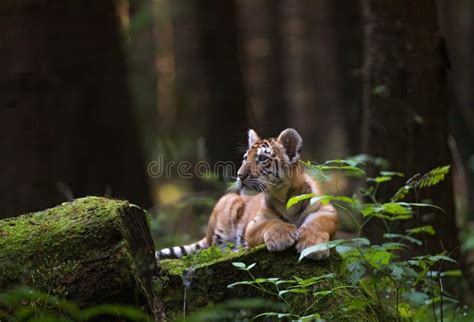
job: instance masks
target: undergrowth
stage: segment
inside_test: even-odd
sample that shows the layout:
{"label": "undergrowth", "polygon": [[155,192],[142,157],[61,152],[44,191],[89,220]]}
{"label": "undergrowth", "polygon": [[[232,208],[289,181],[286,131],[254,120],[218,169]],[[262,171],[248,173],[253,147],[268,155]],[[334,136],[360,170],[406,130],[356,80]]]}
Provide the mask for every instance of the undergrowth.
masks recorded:
{"label": "undergrowth", "polygon": [[[329,180],[328,171],[347,174],[364,178],[366,182],[353,197],[343,196],[305,194],[289,199],[287,208],[306,199],[323,204],[331,202],[340,209],[343,214],[351,217],[357,229],[357,238],[339,239],[307,248],[300,255],[300,261],[312,253],[326,249],[334,249],[342,258],[340,271],[334,273],[346,280],[346,285],[329,288],[322,287],[324,281],[336,277],[332,274],[303,279],[297,276],[287,281],[276,276],[268,278],[252,275],[252,268],[259,263],[246,264],[239,262],[232,263],[238,269],[248,272],[249,279],[233,283],[228,287],[255,287],[263,295],[271,297],[283,306],[284,310],[265,312],[258,315],[253,319],[265,318],[286,320],[311,321],[321,321],[320,313],[311,310],[318,301],[341,288],[356,288],[366,296],[362,299],[358,298],[340,310],[382,310],[385,316],[393,317],[397,321],[473,321],[474,313],[461,305],[458,300],[445,289],[446,280],[460,278],[461,274],[456,262],[447,251],[432,255],[427,250],[425,255],[407,257],[408,249],[412,246],[423,246],[426,235],[436,234],[434,227],[430,225],[414,226],[401,233],[392,231],[394,224],[400,221],[410,220],[419,215],[419,208],[431,208],[443,211],[438,206],[416,200],[418,190],[432,187],[443,181],[450,170],[449,166],[438,167],[422,175],[417,175],[408,179],[389,200],[379,200],[377,193],[381,185],[391,181],[395,177],[403,177],[402,172],[384,171],[374,178],[367,178],[360,159],[329,161],[321,165],[306,164],[311,173],[323,180]],[[383,240],[375,243],[361,236],[364,228],[368,223],[377,218],[384,230]],[[303,311],[294,309],[291,298],[296,294],[304,295],[308,304]]]}

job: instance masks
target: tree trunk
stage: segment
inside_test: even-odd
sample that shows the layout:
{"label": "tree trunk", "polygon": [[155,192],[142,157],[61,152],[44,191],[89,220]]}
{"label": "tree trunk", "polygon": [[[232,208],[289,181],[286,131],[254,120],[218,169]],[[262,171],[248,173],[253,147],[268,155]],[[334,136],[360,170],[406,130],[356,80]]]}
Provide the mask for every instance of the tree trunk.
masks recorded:
{"label": "tree trunk", "polygon": [[455,142],[455,149],[459,151],[453,151],[453,156],[459,153],[460,162],[456,163],[458,172],[458,180],[455,180],[455,194],[457,198],[458,213],[463,217],[462,222],[474,219],[474,172],[470,170],[470,158],[474,153],[474,102],[474,95],[472,89],[474,85],[474,45],[472,41],[465,41],[474,39],[474,3],[470,1],[460,1],[438,0],[438,13],[441,32],[446,39],[451,65],[448,75],[450,98],[450,103],[452,107],[451,118],[451,129]]}
{"label": "tree trunk", "polygon": [[289,113],[291,126],[295,127],[301,134],[305,141],[304,157],[316,161],[321,162],[329,159],[340,158],[347,154],[346,137],[344,125],[345,121],[340,90],[340,84],[337,66],[336,47],[336,39],[331,22],[330,1],[324,0],[319,1],[304,0],[300,1],[283,1],[283,44],[285,61],[284,72],[286,98],[291,109]]}
{"label": "tree trunk", "polygon": [[202,81],[206,83],[209,95],[208,119],[206,133],[206,144],[212,166],[218,161],[232,161],[236,167],[241,163],[242,155],[236,152],[239,143],[245,144],[248,127],[247,116],[244,110],[246,103],[246,98],[238,55],[239,49],[239,37],[238,33],[235,1],[205,0],[195,1],[197,16],[199,49],[202,56],[205,76]]}
{"label": "tree trunk", "polygon": [[0,42],[0,87],[2,91],[0,97],[0,166],[2,173],[0,184],[0,217],[17,215],[21,213],[45,208],[71,198],[90,194],[109,195],[129,199],[145,207],[150,205],[144,162],[141,153],[128,88],[120,30],[114,0],[96,1],[90,0],[78,2],[60,1],[53,2],[28,0],[24,1],[3,1],[0,5],[0,20],[5,35]]}
{"label": "tree trunk", "polygon": [[[206,308],[211,303],[222,309],[228,299],[247,299],[266,298],[276,304],[280,300],[273,296],[269,296],[249,285],[242,285],[229,288],[230,284],[251,279],[248,273],[237,269],[231,264],[235,262],[242,262],[247,265],[256,264],[250,272],[257,278],[277,277],[284,280],[291,279],[295,276],[302,278],[308,278],[333,273],[339,271],[340,259],[336,254],[326,260],[317,262],[308,260],[298,261],[298,255],[295,251],[290,249],[282,252],[270,253],[263,247],[259,247],[248,252],[234,253],[223,255],[217,249],[205,251],[194,258],[177,260],[164,260],[160,262],[162,270],[158,284],[161,289],[160,298],[162,298],[167,320],[173,320],[182,318],[183,308],[187,314]],[[376,321],[389,318],[375,307],[360,310],[346,311],[339,309],[358,299],[366,299],[362,292],[353,288],[346,288],[336,291],[331,295],[315,301],[311,298],[293,296],[285,297],[296,313],[301,314],[307,310],[306,314],[319,313],[324,320],[337,321]],[[344,281],[338,279],[328,282],[322,281],[320,285],[329,289],[342,285]],[[199,315],[191,315],[197,320],[206,320],[203,316],[199,319]],[[237,309],[246,310],[246,308],[237,305]],[[316,303],[310,308],[307,303]],[[269,308],[270,312],[276,308]]]}
{"label": "tree trunk", "polygon": [[158,270],[154,256],[154,245],[143,210],[125,201],[116,201],[95,197],[87,197],[47,210],[0,221],[0,293],[23,284],[75,302],[81,307],[87,307],[103,303],[113,303],[133,305],[143,308],[146,312],[159,314],[152,292],[152,277]]}
{"label": "tree trunk", "polygon": [[282,32],[282,0],[245,0],[238,2],[239,8],[239,28],[242,34],[243,52],[243,72],[250,103],[248,108],[250,123],[262,137],[270,137],[275,136],[288,126],[288,106],[284,90],[285,82],[283,71],[284,71]]}
{"label": "tree trunk", "polygon": [[363,63],[363,38],[362,15],[362,0],[347,1],[343,0],[330,0],[329,7],[331,26],[335,35],[333,39],[335,50],[336,60],[335,67],[338,78],[338,86],[342,106],[341,110],[345,124],[344,123],[347,141],[347,152],[351,155],[359,154],[361,150],[361,139],[360,134],[362,110],[362,91],[363,77],[362,73]]}
{"label": "tree trunk", "polygon": [[[409,176],[426,172],[438,166],[452,163],[450,152],[448,146],[448,109],[446,76],[447,58],[439,33],[434,0],[406,1],[383,1],[365,0],[364,5],[366,23],[365,34],[365,94],[363,143],[365,152],[373,156],[385,158],[389,161],[392,169],[400,171]],[[428,238],[428,251],[435,252],[445,250],[458,252],[458,230],[455,219],[452,183],[450,178],[421,196],[420,200],[427,197],[431,199],[432,203],[445,209],[446,213],[431,210],[414,220],[401,223],[394,230],[403,233],[406,228],[420,225],[433,225],[438,233],[434,236]],[[374,221],[367,228],[366,234],[374,239],[381,238],[380,222]],[[386,200],[393,195],[395,186],[403,182],[396,182],[380,192],[380,197]]]}

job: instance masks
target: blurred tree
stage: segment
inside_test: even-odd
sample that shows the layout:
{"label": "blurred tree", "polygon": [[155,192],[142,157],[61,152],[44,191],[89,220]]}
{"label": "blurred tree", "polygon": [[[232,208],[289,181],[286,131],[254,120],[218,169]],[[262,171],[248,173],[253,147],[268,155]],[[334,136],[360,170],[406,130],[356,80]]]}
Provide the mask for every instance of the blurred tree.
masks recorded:
{"label": "blurred tree", "polygon": [[474,43],[466,40],[474,38],[474,2],[467,0],[458,1],[438,0],[438,13],[441,31],[446,40],[451,64],[451,68],[448,74],[448,79],[450,92],[451,118],[451,128],[455,141],[455,145],[459,148],[458,177],[456,194],[458,198],[459,213],[465,218],[474,219],[474,102],[474,94],[472,90],[474,83]]}
{"label": "blurred tree", "polygon": [[1,85],[0,146],[2,176],[0,182],[0,217],[12,216],[50,206],[71,198],[86,195],[108,195],[128,199],[145,207],[150,205],[144,163],[141,154],[134,117],[131,109],[119,23],[114,0],[100,1],[88,0],[79,2],[61,1],[48,2],[40,1],[5,1],[0,4],[0,19],[4,36],[0,42]]}
{"label": "blurred tree", "polygon": [[361,147],[360,127],[362,112],[362,90],[363,78],[362,74],[363,62],[363,39],[362,16],[362,0],[356,0],[349,1],[341,0],[330,0],[328,9],[330,16],[331,29],[335,35],[334,40],[336,55],[336,62],[335,66],[338,77],[338,85],[344,117],[348,154],[353,155],[360,153]]}
{"label": "blurred tree", "polygon": [[160,134],[166,136],[182,139],[191,139],[195,145],[195,139],[204,135],[205,127],[208,95],[206,85],[202,80],[204,76],[203,65],[199,50],[197,17],[195,0],[160,0],[154,2],[155,12],[155,18],[157,22],[156,41],[157,45],[157,61],[159,68],[158,87],[160,94],[158,108],[160,116]]}
{"label": "blurred tree", "polygon": [[138,123],[140,132],[140,142],[144,152],[148,152],[148,156],[155,142],[158,125],[157,109],[156,108],[158,94],[161,102],[162,93],[157,93],[157,66],[161,62],[156,62],[155,29],[155,24],[153,12],[153,2],[146,0],[120,0],[125,2],[123,6],[127,9],[123,14],[122,23],[128,40],[128,44],[127,48],[128,52],[129,74],[132,102]]}
{"label": "blurred tree", "polygon": [[285,94],[284,61],[282,37],[282,0],[245,0],[236,2],[239,6],[239,27],[242,33],[243,51],[243,72],[250,105],[247,109],[252,127],[256,129],[259,134],[265,137],[276,136],[283,129],[289,126],[288,122],[289,114],[288,105]]}
{"label": "blurred tree", "polygon": [[294,1],[246,0],[239,2],[240,18],[244,47],[243,55],[245,64],[244,73],[251,104],[249,111],[252,123],[266,136],[275,135],[285,127],[295,127],[301,132],[305,140],[304,157],[319,161],[342,156],[347,153],[345,123],[346,119],[343,108],[342,91],[343,87],[339,78],[339,49],[347,52],[346,48],[338,47],[336,34],[332,20],[336,15],[342,16],[343,11],[331,10],[330,1]]}
{"label": "blurred tree", "polygon": [[[365,0],[364,5],[366,23],[365,34],[365,66],[366,70],[363,143],[365,152],[374,156],[379,156],[389,160],[392,169],[400,171],[409,176],[427,171],[438,166],[452,163],[450,152],[448,146],[448,109],[446,71],[448,63],[444,45],[439,37],[435,0],[403,1],[387,1]],[[420,199],[430,197],[433,203],[445,209],[446,213],[433,210],[423,211],[421,216],[396,227],[394,231],[404,232],[406,228],[421,225],[433,225],[437,232],[435,236],[427,236],[428,248],[432,252],[446,250],[458,252],[459,240],[455,217],[452,181],[450,176],[443,184],[431,189],[426,196],[421,190]],[[373,239],[380,238],[380,222],[374,221],[367,226],[366,234]],[[386,189],[380,191],[381,196],[388,198],[392,196],[394,185],[388,185]]]}
{"label": "blurred tree", "polygon": [[341,157],[347,154],[347,150],[344,123],[344,116],[337,65],[336,46],[336,38],[331,22],[331,13],[329,9],[329,0],[314,1],[310,0],[286,1],[282,3],[283,8],[282,23],[283,32],[284,78],[287,83],[285,87],[285,93],[288,103],[291,107],[289,123],[300,131],[305,141],[304,157],[320,162],[329,159]]}
{"label": "blurred tree", "polygon": [[235,1],[207,0],[194,1],[197,9],[198,35],[199,48],[204,68],[204,81],[208,89],[208,117],[205,136],[207,150],[212,165],[218,161],[231,161],[240,166],[242,156],[237,151],[237,144],[246,142],[246,132],[248,128],[248,122],[245,108],[247,101],[243,83],[240,64],[238,56],[239,48],[239,37],[238,33]]}

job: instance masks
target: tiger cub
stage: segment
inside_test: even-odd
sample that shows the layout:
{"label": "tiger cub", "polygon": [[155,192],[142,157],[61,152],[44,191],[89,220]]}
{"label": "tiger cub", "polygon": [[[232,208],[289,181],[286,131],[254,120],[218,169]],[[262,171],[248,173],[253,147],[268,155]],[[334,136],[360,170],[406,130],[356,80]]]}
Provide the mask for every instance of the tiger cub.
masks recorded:
{"label": "tiger cub", "polygon": [[[198,242],[188,245],[162,249],[156,253],[157,258],[179,257],[213,245],[223,248],[229,243],[233,243],[236,247],[254,247],[264,243],[269,251],[280,251],[295,245],[298,252],[313,245],[329,241],[335,234],[338,218],[335,208],[329,204],[324,205],[307,199],[294,205],[288,209],[285,204],[292,197],[308,193],[321,194],[318,185],[310,175],[306,173],[303,165],[299,163],[302,139],[295,129],[285,129],[277,138],[261,139],[253,129],[248,131],[248,149],[243,158],[243,163],[238,171],[236,183],[238,191],[224,195],[215,206],[209,221],[206,236]],[[310,254],[312,259],[321,259],[329,256],[329,249]]]}

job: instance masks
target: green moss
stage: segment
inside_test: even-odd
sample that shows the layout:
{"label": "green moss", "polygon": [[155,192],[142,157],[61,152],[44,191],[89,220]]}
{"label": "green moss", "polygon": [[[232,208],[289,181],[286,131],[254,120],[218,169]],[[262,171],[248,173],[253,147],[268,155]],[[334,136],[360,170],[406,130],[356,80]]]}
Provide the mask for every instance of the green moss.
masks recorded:
{"label": "green moss", "polygon": [[163,272],[167,275],[181,276],[184,273],[190,269],[199,269],[219,263],[227,261],[232,261],[242,257],[243,255],[247,255],[263,249],[264,245],[250,250],[240,250],[236,252],[235,251],[227,250],[222,251],[216,247],[211,247],[197,253],[186,256],[178,260],[174,259],[168,259],[160,261],[160,266]]}
{"label": "green moss", "polygon": [[[162,272],[160,281],[161,293],[168,319],[181,318],[184,303],[188,312],[196,311],[232,299],[236,299],[262,297],[277,302],[277,298],[265,294],[249,286],[237,286],[231,289],[227,287],[229,284],[250,279],[248,273],[234,268],[231,262],[257,263],[251,273],[256,277],[278,277],[282,279],[291,279],[295,276],[306,278],[339,272],[340,258],[336,255],[320,262],[305,260],[298,263],[298,256],[292,249],[279,253],[269,253],[262,247],[255,250],[221,254],[215,249],[206,250],[200,254],[183,258],[179,260],[163,260],[161,264]],[[308,313],[319,313],[325,319],[332,321],[349,321],[353,320],[376,321],[380,316],[372,308],[351,311],[343,309],[348,307],[354,299],[366,299],[358,288],[341,288],[326,296],[318,298]],[[291,295],[287,298],[294,311],[302,314],[315,300],[301,295]],[[347,285],[344,280],[336,278],[329,280],[325,280],[318,284],[316,290],[328,290]]]}
{"label": "green moss", "polygon": [[94,197],[87,197],[71,202],[65,203],[60,206],[42,211],[0,221],[0,258],[9,254],[20,246],[26,243],[30,243],[35,245],[35,251],[37,251],[36,247],[51,247],[58,243],[63,243],[63,240],[58,240],[57,237],[67,232],[69,236],[81,234],[88,228],[88,223],[94,222],[94,226],[98,223],[113,220],[117,215],[117,211],[128,204],[123,201],[112,201],[104,198]]}
{"label": "green moss", "polygon": [[3,278],[12,279],[33,267],[31,274],[31,282],[39,283],[38,281],[45,278],[35,278],[36,271],[64,270],[69,273],[78,264],[74,262],[77,254],[83,254],[86,248],[92,248],[91,242],[86,240],[79,242],[69,242],[73,240],[79,240],[92,237],[90,230],[94,230],[94,238],[103,238],[108,232],[100,228],[119,225],[113,221],[118,221],[118,213],[129,204],[124,201],[118,201],[95,197],[89,197],[66,203],[60,206],[42,211],[0,221],[0,267],[4,273],[0,279],[0,290],[6,282]]}
{"label": "green moss", "polygon": [[130,304],[151,302],[151,279],[153,270],[156,269],[153,253],[153,243],[147,227],[147,223],[144,212],[139,208],[124,201],[95,197],[86,197],[46,210],[0,221],[0,292],[13,288],[19,285],[24,285],[75,301],[84,306],[95,303],[112,302]]}

